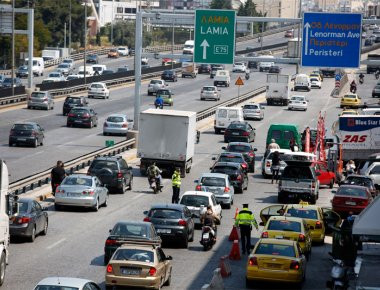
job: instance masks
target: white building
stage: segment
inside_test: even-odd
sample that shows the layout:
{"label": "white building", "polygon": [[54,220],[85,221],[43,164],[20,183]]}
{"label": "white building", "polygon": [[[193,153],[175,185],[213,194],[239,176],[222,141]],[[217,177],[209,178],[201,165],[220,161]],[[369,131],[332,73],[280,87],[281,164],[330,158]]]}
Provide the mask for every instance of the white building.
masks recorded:
{"label": "white building", "polygon": [[298,17],[299,5],[299,0],[257,0],[253,2],[257,5],[256,8],[257,12],[262,12],[264,15],[266,12],[266,17],[274,17],[289,18],[293,18]]}

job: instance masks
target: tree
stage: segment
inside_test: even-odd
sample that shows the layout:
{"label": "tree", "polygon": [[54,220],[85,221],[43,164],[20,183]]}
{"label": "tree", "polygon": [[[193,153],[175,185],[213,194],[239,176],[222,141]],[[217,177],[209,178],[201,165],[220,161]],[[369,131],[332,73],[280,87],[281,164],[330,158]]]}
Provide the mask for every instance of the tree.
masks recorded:
{"label": "tree", "polygon": [[231,0],[212,0],[212,2],[210,4],[210,9],[232,9],[232,7]]}

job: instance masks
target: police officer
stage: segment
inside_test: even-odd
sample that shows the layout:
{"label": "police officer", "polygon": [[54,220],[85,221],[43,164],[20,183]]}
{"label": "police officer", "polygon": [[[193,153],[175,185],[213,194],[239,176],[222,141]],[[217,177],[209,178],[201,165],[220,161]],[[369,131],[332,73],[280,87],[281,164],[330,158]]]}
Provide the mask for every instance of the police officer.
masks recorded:
{"label": "police officer", "polygon": [[181,180],[180,169],[178,168],[176,168],[172,176],[172,184],[173,190],[172,203],[178,203],[179,201],[180,188],[181,184]]}
{"label": "police officer", "polygon": [[235,226],[239,226],[241,235],[242,249],[243,254],[247,253],[248,254],[250,253],[251,247],[251,234],[252,226],[253,224],[258,231],[258,227],[257,222],[252,212],[248,208],[248,204],[243,204],[243,208],[238,214],[235,221]]}

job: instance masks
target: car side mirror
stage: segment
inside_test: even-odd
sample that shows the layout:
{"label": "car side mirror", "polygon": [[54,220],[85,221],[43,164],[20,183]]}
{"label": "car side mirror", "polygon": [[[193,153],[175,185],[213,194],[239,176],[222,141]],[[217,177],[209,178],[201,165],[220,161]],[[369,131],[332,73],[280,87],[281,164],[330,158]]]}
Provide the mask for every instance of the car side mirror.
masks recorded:
{"label": "car side mirror", "polygon": [[143,211],[144,216],[145,215],[148,215],[148,211]]}
{"label": "car side mirror", "polygon": [[194,180],[194,183],[198,183],[200,181],[198,180]]}
{"label": "car side mirror", "polygon": [[258,224],[261,226],[265,226],[264,222],[262,221]]}
{"label": "car side mirror", "polygon": [[112,231],[112,229],[109,229],[109,233],[113,232]]}
{"label": "car side mirror", "polygon": [[212,157],[212,160],[216,160],[216,157]]}
{"label": "car side mirror", "polygon": [[253,151],[257,151],[259,149],[255,148],[254,149]]}
{"label": "car side mirror", "polygon": [[168,255],[167,257],[166,255],[166,260],[172,260],[172,256]]}
{"label": "car side mirror", "polygon": [[226,150],[228,149],[224,146],[220,149]]}

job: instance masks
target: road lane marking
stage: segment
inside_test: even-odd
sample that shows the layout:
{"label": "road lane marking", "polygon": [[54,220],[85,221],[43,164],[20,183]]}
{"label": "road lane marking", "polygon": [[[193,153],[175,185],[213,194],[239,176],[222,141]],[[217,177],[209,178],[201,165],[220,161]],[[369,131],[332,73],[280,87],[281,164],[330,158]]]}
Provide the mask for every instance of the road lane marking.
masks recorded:
{"label": "road lane marking", "polygon": [[49,250],[55,247],[65,241],[66,241],[66,238],[64,238],[54,243],[47,247],[48,251]]}
{"label": "road lane marking", "polygon": [[132,200],[133,200],[137,199],[145,194],[141,193],[137,195],[132,198]]}

